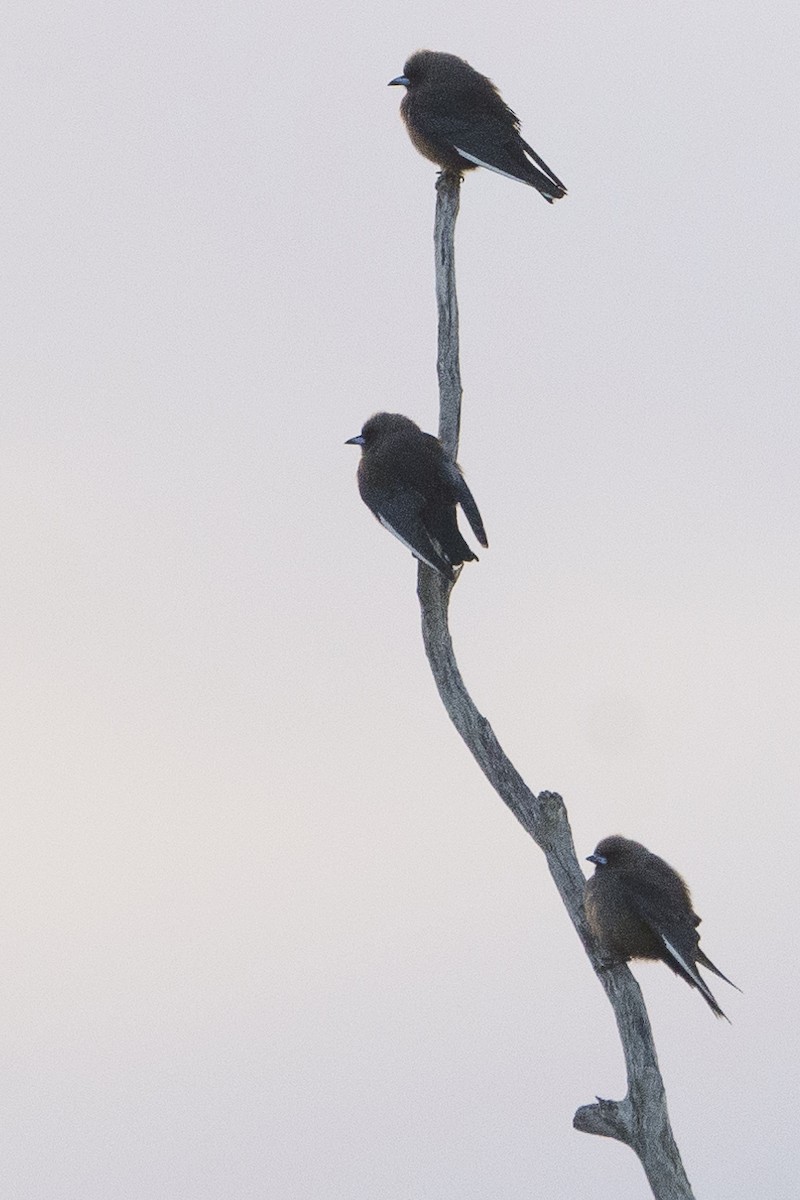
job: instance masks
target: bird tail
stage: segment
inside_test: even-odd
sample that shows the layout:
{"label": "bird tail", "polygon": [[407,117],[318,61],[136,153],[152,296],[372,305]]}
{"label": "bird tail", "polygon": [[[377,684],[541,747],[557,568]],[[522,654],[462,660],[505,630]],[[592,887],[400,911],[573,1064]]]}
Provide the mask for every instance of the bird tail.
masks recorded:
{"label": "bird tail", "polygon": [[451,510],[452,516],[452,523],[447,525],[442,524],[439,528],[431,530],[432,539],[446,561],[456,567],[464,563],[472,561],[479,561],[477,556],[466,542],[457,526],[454,510]]}
{"label": "bird tail", "polygon": [[[699,991],[717,1017],[721,1017],[730,1022],[727,1016],[719,1005],[710,989],[698,972],[695,966],[661,933],[661,939],[669,955],[664,960],[672,970]],[[695,953],[695,962],[702,962],[704,966],[709,966],[709,961],[698,947]],[[712,965],[711,969],[722,978],[726,979]]]}
{"label": "bird tail", "polygon": [[466,483],[462,478],[462,485],[460,499],[460,504],[479,543],[484,547],[488,547],[488,540],[478,507]]}
{"label": "bird tail", "polygon": [[483,547],[488,548],[488,541],[482,519],[476,503],[459,467],[455,463],[450,463],[448,472],[450,480],[455,488],[458,501],[478,541]]}

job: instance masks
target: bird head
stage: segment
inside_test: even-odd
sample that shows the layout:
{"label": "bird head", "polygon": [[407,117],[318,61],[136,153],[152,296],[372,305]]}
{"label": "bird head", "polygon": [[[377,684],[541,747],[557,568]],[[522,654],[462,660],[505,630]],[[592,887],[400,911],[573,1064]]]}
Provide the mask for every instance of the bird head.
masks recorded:
{"label": "bird head", "polygon": [[593,863],[597,866],[605,866],[622,871],[629,870],[632,866],[642,864],[643,860],[655,857],[637,841],[633,841],[629,838],[622,838],[621,834],[616,833],[596,843],[594,854],[588,854],[586,862]]}
{"label": "bird head", "polygon": [[357,445],[367,449],[383,444],[383,440],[399,434],[407,435],[411,433],[420,434],[419,426],[404,415],[395,413],[379,412],[370,417],[363,426],[360,434],[349,439],[344,443]]}
{"label": "bird head", "polygon": [[466,65],[454,55],[422,49],[414,52],[408,59],[404,65],[402,74],[389,81],[388,86],[404,86],[408,88],[428,81],[434,75],[441,72],[454,64]]}

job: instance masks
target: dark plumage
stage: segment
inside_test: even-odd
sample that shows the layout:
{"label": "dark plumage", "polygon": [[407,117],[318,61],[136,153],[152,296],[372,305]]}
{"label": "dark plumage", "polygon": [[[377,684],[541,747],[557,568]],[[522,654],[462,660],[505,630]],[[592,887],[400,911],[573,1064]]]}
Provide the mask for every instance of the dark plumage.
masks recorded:
{"label": "dark plumage", "polygon": [[482,166],[532,186],[550,203],[566,194],[565,186],[519,134],[520,123],[514,112],[506,105],[492,81],[472,68],[466,61],[452,54],[421,50],[413,54],[405,64],[402,75],[390,81],[390,85],[406,86],[407,91],[400,110],[412,142],[420,153],[446,171],[460,173]]}
{"label": "dark plumage", "polygon": [[670,865],[637,842],[615,835],[602,840],[587,860],[596,864],[595,874],[585,884],[585,909],[588,922],[595,936],[608,954],[623,961],[638,958],[661,960],[693,987],[697,988],[717,1016],[725,1016],[696,967],[701,965],[735,988],[699,947],[699,917],[694,913],[689,889],[683,879]]}
{"label": "dark plumage", "polygon": [[477,558],[463,538],[457,526],[456,506],[460,504],[480,544],[488,546],[480,513],[458,466],[446,454],[439,440],[421,429],[410,419],[400,414],[381,412],[369,418],[358,435],[344,443],[359,445],[362,450],[357,476],[361,497],[379,521],[417,557],[452,581],[455,577],[454,567]]}

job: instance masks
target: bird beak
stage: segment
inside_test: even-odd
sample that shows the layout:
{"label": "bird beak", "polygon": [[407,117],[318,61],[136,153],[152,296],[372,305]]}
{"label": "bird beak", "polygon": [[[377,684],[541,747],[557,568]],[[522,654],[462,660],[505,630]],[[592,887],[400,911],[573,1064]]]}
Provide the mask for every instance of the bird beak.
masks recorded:
{"label": "bird beak", "polygon": [[408,78],[402,75],[401,75],[389,81],[388,86],[403,86],[408,87],[410,82]]}
{"label": "bird beak", "polygon": [[597,865],[607,865],[607,859],[603,855],[595,854],[587,856],[587,860]]}
{"label": "bird beak", "polygon": [[355,445],[362,446],[365,444],[365,440],[363,436],[359,434],[347,440],[344,444],[349,445]]}

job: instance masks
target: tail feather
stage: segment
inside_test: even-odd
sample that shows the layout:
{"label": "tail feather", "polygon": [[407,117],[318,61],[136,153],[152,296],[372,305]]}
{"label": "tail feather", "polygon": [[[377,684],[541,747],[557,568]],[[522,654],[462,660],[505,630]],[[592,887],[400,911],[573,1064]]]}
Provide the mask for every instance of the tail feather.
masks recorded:
{"label": "tail feather", "polygon": [[478,541],[483,547],[488,548],[488,540],[479,510],[470,490],[460,470],[455,467],[453,481],[456,485],[459,503]]}
{"label": "tail feather", "polygon": [[488,540],[479,510],[466,484],[463,480],[463,488],[460,500],[461,506],[478,541],[483,547],[488,547]]}
{"label": "tail feather", "polygon": [[742,989],[721,972],[711,961],[698,946],[696,958],[698,962],[717,976],[741,993]]}
{"label": "tail feather", "polygon": [[445,559],[454,566],[470,561],[477,561],[477,557],[464,539],[458,527],[455,507],[440,506],[428,512],[426,524],[429,537]]}
{"label": "tail feather", "polygon": [[520,139],[526,153],[541,170],[544,174],[541,183],[535,185],[541,191],[545,199],[552,203],[554,199],[559,199],[567,194],[567,188],[541,158],[524,139]]}

